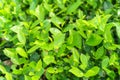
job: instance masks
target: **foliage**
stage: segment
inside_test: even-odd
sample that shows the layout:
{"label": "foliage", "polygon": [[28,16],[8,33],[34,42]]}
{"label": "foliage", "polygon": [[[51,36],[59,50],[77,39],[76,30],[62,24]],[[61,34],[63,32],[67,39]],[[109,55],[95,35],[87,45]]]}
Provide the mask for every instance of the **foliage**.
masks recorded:
{"label": "foliage", "polygon": [[115,80],[119,79],[120,73],[120,21],[119,23],[120,15],[120,0],[0,0],[0,60],[1,58],[0,67],[0,80]]}

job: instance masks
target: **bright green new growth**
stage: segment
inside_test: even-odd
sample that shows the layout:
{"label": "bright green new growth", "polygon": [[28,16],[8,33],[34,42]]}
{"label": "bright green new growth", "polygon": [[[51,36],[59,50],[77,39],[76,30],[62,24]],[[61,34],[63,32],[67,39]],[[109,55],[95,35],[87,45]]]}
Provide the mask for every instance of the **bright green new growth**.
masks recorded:
{"label": "bright green new growth", "polygon": [[119,3],[120,5],[120,0],[0,0],[0,80],[115,80],[119,79],[120,75],[120,23],[119,18],[120,20],[120,10]]}

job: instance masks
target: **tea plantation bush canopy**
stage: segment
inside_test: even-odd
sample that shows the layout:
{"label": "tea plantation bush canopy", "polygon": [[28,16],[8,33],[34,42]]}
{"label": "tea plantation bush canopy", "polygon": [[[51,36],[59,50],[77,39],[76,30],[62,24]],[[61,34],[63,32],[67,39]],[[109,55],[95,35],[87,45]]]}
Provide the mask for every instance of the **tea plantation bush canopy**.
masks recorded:
{"label": "tea plantation bush canopy", "polygon": [[0,80],[119,80],[120,78],[120,0],[0,0]]}

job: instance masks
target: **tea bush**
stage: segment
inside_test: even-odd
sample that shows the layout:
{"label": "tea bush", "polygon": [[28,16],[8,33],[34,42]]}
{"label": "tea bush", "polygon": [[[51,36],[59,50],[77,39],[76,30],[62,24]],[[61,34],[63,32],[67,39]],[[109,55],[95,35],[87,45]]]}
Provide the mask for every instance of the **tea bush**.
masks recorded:
{"label": "tea bush", "polygon": [[0,0],[0,80],[120,80],[120,21],[119,23],[120,15],[120,0]]}

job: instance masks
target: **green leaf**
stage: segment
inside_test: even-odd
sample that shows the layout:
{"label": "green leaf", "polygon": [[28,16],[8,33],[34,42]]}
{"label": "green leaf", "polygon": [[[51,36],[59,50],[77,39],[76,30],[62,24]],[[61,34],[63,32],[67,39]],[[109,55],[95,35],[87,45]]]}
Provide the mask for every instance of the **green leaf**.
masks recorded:
{"label": "green leaf", "polygon": [[36,0],[32,1],[34,0],[31,0],[29,1],[30,5],[29,9],[31,10],[35,10],[36,7],[38,3],[38,1]]}
{"label": "green leaf", "polygon": [[99,72],[100,68],[96,66],[94,66],[94,67],[90,69],[86,72],[84,76],[87,77],[91,77],[97,75]]}
{"label": "green leaf", "polygon": [[51,28],[50,31],[53,35],[54,41],[54,48],[57,49],[64,43],[65,35],[66,34],[62,34],[61,31],[56,28]]}
{"label": "green leaf", "polygon": [[7,80],[3,77],[0,77],[0,80]]}
{"label": "green leaf", "polygon": [[58,6],[62,9],[66,8],[65,7],[64,3],[63,5],[63,0],[56,0]]}
{"label": "green leaf", "polygon": [[93,57],[94,55],[95,59],[99,59],[104,55],[105,51],[103,46],[102,46],[98,48],[96,52],[93,52]]}
{"label": "green leaf", "polygon": [[66,34],[61,34],[57,35],[53,35],[54,41],[54,48],[57,49],[64,43],[65,35]]}
{"label": "green leaf", "polygon": [[47,65],[52,64],[50,63],[55,63],[55,59],[54,56],[50,56],[48,55],[44,57],[43,60]]}
{"label": "green leaf", "polygon": [[16,50],[19,55],[23,57],[28,58],[28,56],[24,49],[20,47],[17,47]]}
{"label": "green leaf", "polygon": [[40,77],[36,75],[34,75],[33,77],[32,75],[32,80],[39,80]]}
{"label": "green leaf", "polygon": [[49,67],[48,69],[47,67],[47,72],[49,73],[53,73],[51,74],[55,73],[55,69],[53,67]]}
{"label": "green leaf", "polygon": [[27,53],[31,53],[38,49],[40,46],[38,45],[36,45],[32,47],[27,51]]}
{"label": "green leaf", "polygon": [[100,20],[99,27],[100,30],[104,31],[105,30],[108,19],[112,16],[110,15],[102,15],[99,20]]}
{"label": "green leaf", "polygon": [[88,39],[86,40],[86,44],[88,44],[90,46],[96,46],[100,44],[102,42],[103,38],[97,34],[93,33],[92,33]]}
{"label": "green leaf", "polygon": [[115,72],[106,68],[104,69],[109,77],[113,80],[114,80],[116,75]]}
{"label": "green leaf", "polygon": [[[35,27],[39,24],[40,24],[41,20],[37,20],[33,22],[30,28],[32,29],[34,28],[35,29],[39,29],[39,27]],[[35,30],[33,30],[33,31],[34,31]]]}
{"label": "green leaf", "polygon": [[106,56],[107,57],[103,58],[102,63],[102,67],[103,69],[107,67],[109,63],[109,58]]}
{"label": "green leaf", "polygon": [[114,42],[114,40],[111,33],[111,28],[114,26],[113,23],[110,23],[106,25],[105,30],[104,36],[105,42],[112,42],[110,43]]}
{"label": "green leaf", "polygon": [[12,73],[18,75],[22,74],[22,69],[16,70],[18,69],[14,69]]}
{"label": "green leaf", "polygon": [[74,24],[69,24],[64,28],[64,32],[66,32],[70,30],[74,30],[72,29],[76,27],[75,26]]}
{"label": "green leaf", "polygon": [[26,80],[31,80],[31,77],[26,75],[24,75],[25,79]]}
{"label": "green leaf", "polygon": [[117,50],[115,49],[119,48],[119,46],[115,44],[108,42],[107,42],[103,44],[106,49],[111,50]]}
{"label": "green leaf", "polygon": [[16,58],[17,56],[17,55],[14,50],[9,48],[6,48],[3,50],[5,55],[10,58]]}
{"label": "green leaf", "polygon": [[40,71],[42,68],[42,62],[43,61],[39,60],[36,65],[35,69],[36,71]]}
{"label": "green leaf", "polygon": [[80,49],[81,49],[82,45],[82,38],[80,34],[76,31],[74,30],[70,30],[69,32],[70,34],[68,38],[67,43],[72,46],[74,46]]}
{"label": "green leaf", "polygon": [[7,80],[13,80],[12,75],[11,73],[6,73],[5,77],[6,77]]}
{"label": "green leaf", "polygon": [[77,50],[78,49],[73,48],[72,51],[73,55],[72,53],[73,58],[73,62],[74,61],[78,63],[79,63],[79,54]]}
{"label": "green leaf", "polygon": [[81,69],[85,70],[88,64],[88,60],[89,60],[87,56],[83,54],[80,55],[80,60],[82,63],[80,66]]}
{"label": "green leaf", "polygon": [[7,72],[4,66],[0,65],[0,71],[5,74]]}
{"label": "green leaf", "polygon": [[18,33],[18,31],[22,28],[18,25],[11,27],[11,30],[16,33]]}
{"label": "green leaf", "polygon": [[56,28],[50,28],[50,32],[54,35],[62,34],[60,30]]}
{"label": "green leaf", "polygon": [[50,12],[52,9],[52,5],[51,4],[47,4],[49,3],[45,0],[43,0],[44,4],[43,4],[46,10]]}
{"label": "green leaf", "polygon": [[[62,25],[63,27],[64,21],[62,18],[58,17],[57,16],[53,14],[52,18],[51,19],[52,23],[57,27],[60,29],[61,29]],[[60,26],[61,23],[61,28]],[[51,12],[51,14],[52,14],[52,13]]]}
{"label": "green leaf", "polygon": [[35,11],[35,14],[39,20],[43,21],[45,17],[45,10],[42,4],[40,5],[38,5]]}
{"label": "green leaf", "polygon": [[80,49],[81,49],[82,45],[82,39],[79,33],[75,31],[71,32],[73,33],[73,41],[72,45]]}
{"label": "green leaf", "polygon": [[110,57],[109,65],[114,65],[112,66],[116,65],[119,65],[118,58],[119,60],[117,53],[113,52]]}
{"label": "green leaf", "polygon": [[64,52],[66,48],[66,47],[65,43],[64,45],[62,45],[58,51],[58,52],[57,56],[60,57],[66,55]]}
{"label": "green leaf", "polygon": [[15,50],[8,48],[6,48],[3,50],[5,55],[10,58],[13,63],[16,64],[20,64],[17,53],[16,54]]}
{"label": "green leaf", "polygon": [[70,14],[76,10],[82,3],[82,1],[81,0],[77,0],[77,1],[73,3],[69,6],[68,6],[66,14]]}
{"label": "green leaf", "polygon": [[24,46],[26,42],[26,39],[25,34],[21,31],[23,30],[19,30],[17,33],[17,37],[20,43],[21,42]]}
{"label": "green leaf", "polygon": [[44,72],[44,68],[41,68],[41,70],[36,72],[35,75],[39,76],[39,80],[42,75],[43,75],[45,71]]}
{"label": "green leaf", "polygon": [[82,71],[75,67],[73,67],[68,71],[70,72],[76,76],[77,77],[83,77],[83,75],[84,75]]}
{"label": "green leaf", "polygon": [[69,37],[67,39],[67,43],[71,45],[73,42],[73,34],[71,29],[69,32]]}
{"label": "green leaf", "polygon": [[120,39],[120,23],[114,23],[116,27],[117,35]]}

